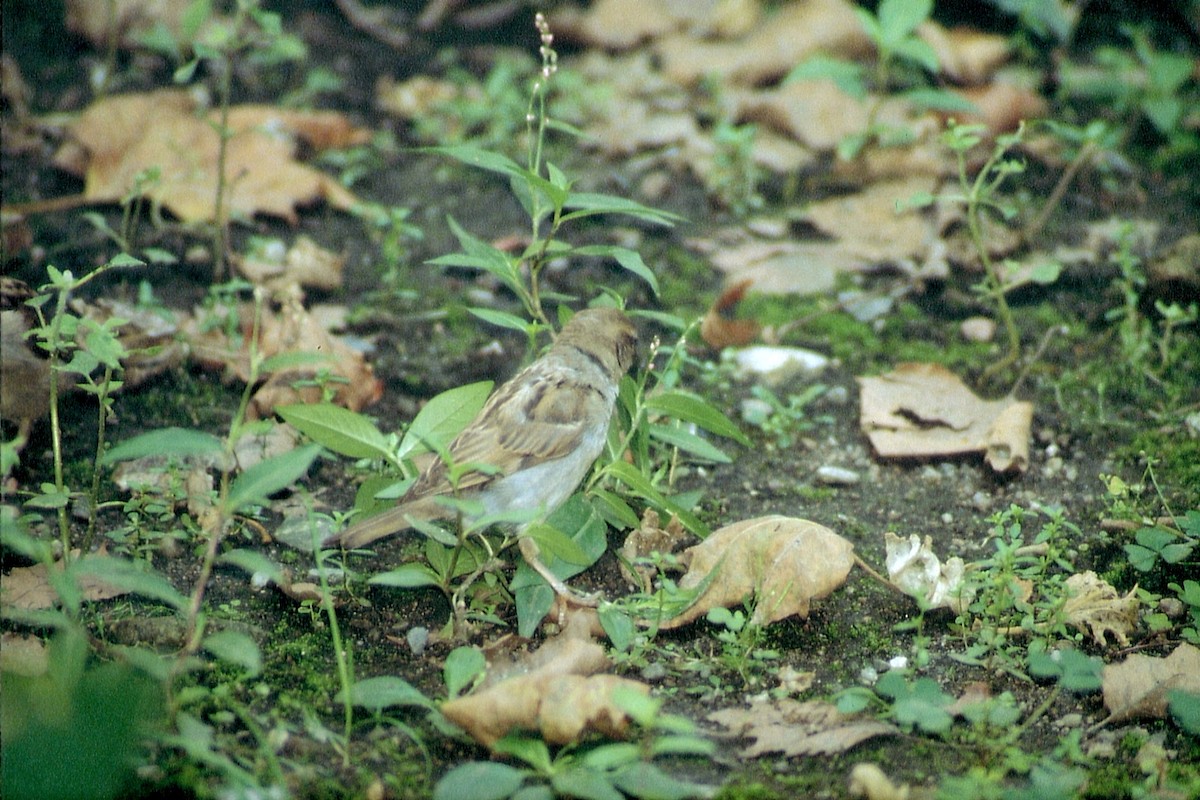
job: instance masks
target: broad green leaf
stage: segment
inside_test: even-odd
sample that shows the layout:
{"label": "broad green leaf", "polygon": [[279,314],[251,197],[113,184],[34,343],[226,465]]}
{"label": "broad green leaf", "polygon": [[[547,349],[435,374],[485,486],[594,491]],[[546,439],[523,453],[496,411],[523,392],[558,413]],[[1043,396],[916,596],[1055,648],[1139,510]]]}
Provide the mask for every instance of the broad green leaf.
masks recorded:
{"label": "broad green leaf", "polygon": [[429,450],[431,445],[437,448],[445,448],[453,439],[476,415],[483,406],[493,387],[493,381],[484,381],[455,388],[442,393],[429,400],[416,416],[406,431],[398,450],[397,457],[404,458]]}
{"label": "broad green leaf", "polygon": [[463,646],[454,649],[447,655],[443,671],[443,676],[448,696],[452,698],[456,697],[480,675],[486,670],[486,659],[482,652],[476,647]]}
{"label": "broad green leaf", "polygon": [[913,31],[931,15],[933,6],[933,0],[881,0],[877,10],[879,28],[885,42],[893,46]]}
{"label": "broad green leaf", "polygon": [[285,581],[285,577],[282,567],[258,550],[236,549],[222,554],[217,559],[217,563],[233,565],[251,574],[262,574],[277,585],[282,585]]}
{"label": "broad green leaf", "polygon": [[649,285],[656,296],[659,290],[656,277],[637,252],[627,248],[610,245],[589,245],[573,249],[575,253],[582,255],[613,257],[621,267],[639,277]]}
{"label": "broad green leaf", "polygon": [[505,175],[519,174],[525,171],[519,164],[506,156],[496,152],[487,150],[471,144],[452,145],[424,148],[424,152],[430,152],[448,156],[468,165]]}
{"label": "broad green leaf", "polygon": [[524,781],[524,773],[517,768],[504,764],[492,762],[468,762],[452,769],[442,777],[434,788],[433,800],[503,800],[509,797],[519,789]]}
{"label": "broad green leaf", "polygon": [[375,575],[369,579],[368,584],[403,588],[437,587],[441,582],[439,576],[426,565],[415,563],[408,563],[400,566],[395,569]]}
{"label": "broad green leaf", "polygon": [[262,668],[262,655],[257,643],[247,634],[232,630],[223,630],[205,637],[203,644],[204,649],[221,660],[243,667],[251,677],[260,673]]}
{"label": "broad green leaf", "polygon": [[536,542],[542,555],[543,560],[547,560],[551,557],[573,565],[584,567],[590,566],[594,561],[570,536],[546,523],[535,523],[527,527],[522,534],[531,538]]}
{"label": "broad green leaf", "polygon": [[590,193],[571,193],[564,207],[577,210],[563,215],[562,221],[598,214],[619,214],[633,217],[648,223],[671,227],[677,222],[685,221],[684,217],[665,211],[646,206],[626,198],[610,195]]}
{"label": "broad green leaf", "polygon": [[[581,765],[571,765],[554,771],[551,775],[551,784],[558,796],[576,798],[583,800],[625,800],[625,795],[614,786],[609,775]],[[654,796],[635,793],[635,797]]]}
{"label": "broad green leaf", "polygon": [[717,463],[731,463],[729,456],[706,440],[682,427],[675,425],[652,424],[648,427],[651,438],[682,450],[702,459]]}
{"label": "broad green leaf", "polygon": [[605,472],[621,482],[637,495],[671,514],[675,514],[687,528],[701,538],[705,538],[709,532],[708,528],[689,510],[682,507],[662,494],[637,468],[623,461],[616,461],[605,467]]}
{"label": "broad green leaf", "polygon": [[230,488],[227,503],[228,510],[235,513],[248,505],[264,503],[269,496],[289,486],[306,473],[322,449],[316,444],[308,444],[286,453],[269,458],[246,470],[236,478]]}
{"label": "broad green leaf", "polygon": [[280,417],[314,441],[339,454],[352,458],[391,458],[388,439],[367,417],[331,403],[297,404],[279,407],[275,410]]}
{"label": "broad green leaf", "polygon": [[686,800],[711,796],[714,791],[713,787],[687,782],[669,775],[654,764],[644,761],[640,761],[618,771],[613,778],[615,785],[630,796],[641,798],[654,798],[658,800]]}
{"label": "broad green leaf", "polygon": [[[432,710],[436,707],[432,701],[405,680],[394,676],[379,676],[358,681],[350,687],[351,704],[376,712],[392,706],[415,706]],[[340,691],[335,698],[335,702],[343,702],[344,694]]]}
{"label": "broad green leaf", "polygon": [[489,324],[527,334],[531,323],[524,318],[510,313],[492,309],[472,307],[467,309],[469,313]]}
{"label": "broad green leaf", "polygon": [[158,573],[139,568],[134,562],[112,556],[90,555],[73,563],[72,568],[76,576],[92,576],[119,588],[164,602],[178,610],[184,610],[188,605],[188,598],[175,589],[165,577]]}
{"label": "broad green leaf", "polygon": [[124,441],[110,449],[102,459],[102,463],[107,465],[121,461],[130,460],[152,455],[161,455],[182,457],[205,456],[219,456],[223,451],[223,446],[220,440],[210,434],[190,429],[176,428],[166,428],[139,435]]}
{"label": "broad green leaf", "polygon": [[748,447],[752,443],[728,417],[699,397],[679,390],[673,390],[659,394],[651,394],[646,399],[646,409],[660,412],[679,420],[693,423],[713,433],[732,439]]}

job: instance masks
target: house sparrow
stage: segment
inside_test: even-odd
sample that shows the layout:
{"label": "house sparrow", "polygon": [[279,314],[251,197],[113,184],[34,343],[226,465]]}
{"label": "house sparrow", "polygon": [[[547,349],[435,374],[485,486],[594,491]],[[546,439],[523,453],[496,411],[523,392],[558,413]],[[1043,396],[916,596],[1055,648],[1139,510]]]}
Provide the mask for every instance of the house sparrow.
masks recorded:
{"label": "house sparrow", "polygon": [[[473,421],[448,445],[449,463],[487,465],[492,469],[465,473],[458,481],[457,497],[481,501],[485,515],[508,511],[542,509],[548,515],[572,494],[602,450],[618,392],[618,382],[634,361],[638,333],[626,315],[618,309],[601,308],[581,310],[566,324],[547,353],[496,390]],[[411,527],[411,520],[449,519],[456,514],[435,500],[455,493],[445,459],[434,459],[394,508],[354,524],[325,543],[353,549]],[[519,541],[523,557],[563,598],[574,599],[567,587],[540,562],[536,543],[523,536]]]}
{"label": "house sparrow", "polygon": [[0,407],[0,418],[19,423],[18,448],[26,442],[33,422],[45,416],[49,409],[50,395],[50,363],[46,352],[37,346],[26,334],[39,323],[34,310],[25,303],[35,294],[23,281],[3,276],[0,280]]}

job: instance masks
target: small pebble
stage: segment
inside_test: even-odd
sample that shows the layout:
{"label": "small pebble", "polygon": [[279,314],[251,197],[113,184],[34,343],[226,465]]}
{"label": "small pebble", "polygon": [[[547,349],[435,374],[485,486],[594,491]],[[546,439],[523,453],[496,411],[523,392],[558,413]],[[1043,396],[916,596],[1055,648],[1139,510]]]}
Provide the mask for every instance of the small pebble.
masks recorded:
{"label": "small pebble", "polygon": [[954,520],[953,514],[949,512],[944,512],[940,517],[941,522],[946,525],[953,524]]}
{"label": "small pebble", "polygon": [[860,683],[868,686],[872,686],[878,681],[879,675],[877,670],[872,666],[868,665],[863,667],[859,674]]}
{"label": "small pebble", "polygon": [[668,674],[665,666],[658,662],[654,662],[647,665],[640,670],[639,674],[642,679],[648,681],[655,681],[663,679]]}
{"label": "small pebble", "polygon": [[1055,724],[1059,727],[1066,728],[1076,728],[1082,725],[1083,721],[1083,717],[1082,714],[1076,713],[1071,713],[1065,715],[1057,720]]}
{"label": "small pebble", "polygon": [[742,419],[749,424],[757,426],[761,426],[770,418],[774,411],[773,405],[763,400],[756,398],[747,398],[742,401],[740,405],[740,411]]}
{"label": "small pebble", "polygon": [[845,405],[850,400],[849,390],[844,386],[834,386],[826,391],[823,397],[824,401],[831,405],[840,406]]}
{"label": "small pebble", "polygon": [[800,373],[817,373],[829,365],[829,358],[813,351],[790,347],[754,346],[737,351],[733,359],[742,372],[760,376],[767,384],[778,384]]}
{"label": "small pebble", "polygon": [[406,636],[406,640],[408,645],[415,656],[421,656],[424,652],[429,640],[429,629],[421,626],[414,626],[407,631]]}
{"label": "small pebble", "polygon": [[817,479],[821,482],[830,485],[850,485],[857,484],[860,479],[859,473],[853,470],[827,465],[818,468],[816,472]]}
{"label": "small pebble", "polygon": [[759,236],[774,239],[780,239],[787,235],[788,231],[788,225],[787,221],[779,218],[757,218],[749,221],[746,226],[749,231]]}
{"label": "small pebble", "polygon": [[991,509],[992,503],[991,497],[985,491],[976,491],[971,498],[971,504],[978,512],[985,512]]}
{"label": "small pebble", "polygon": [[890,670],[902,670],[908,668],[909,661],[907,656],[900,655],[892,658],[887,662]]}
{"label": "small pebble", "polygon": [[1184,608],[1183,603],[1178,598],[1172,597],[1164,597],[1159,602],[1159,610],[1171,619],[1177,619],[1183,616]]}
{"label": "small pebble", "polygon": [[993,340],[996,330],[996,323],[989,318],[976,316],[964,320],[960,326],[960,334],[966,340],[972,342],[985,343]]}

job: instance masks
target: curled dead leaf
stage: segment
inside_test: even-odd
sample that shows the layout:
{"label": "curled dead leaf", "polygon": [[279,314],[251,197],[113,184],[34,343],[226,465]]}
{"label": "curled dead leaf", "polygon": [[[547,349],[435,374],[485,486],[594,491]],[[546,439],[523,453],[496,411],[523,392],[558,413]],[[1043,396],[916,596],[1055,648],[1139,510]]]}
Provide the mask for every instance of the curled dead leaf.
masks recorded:
{"label": "curled dead leaf", "polygon": [[733,734],[755,739],[754,743],[742,749],[738,755],[743,758],[753,758],[770,753],[782,753],[787,756],[817,755],[843,752],[870,738],[899,733],[895,727],[876,720],[859,718],[841,713],[833,704],[823,701],[799,701],[785,697],[784,699],[754,701],[749,708],[729,708],[710,713],[706,718],[729,729]]}
{"label": "curled dead leaf", "polygon": [[710,347],[719,350],[729,346],[744,346],[758,337],[761,327],[756,320],[732,319],[726,316],[741,300],[753,281],[749,279],[742,279],[731,284],[721,293],[710,307],[701,323],[701,337]]}
{"label": "curled dead leaf", "polygon": [[1063,612],[1072,625],[1090,634],[1097,643],[1106,645],[1106,633],[1111,632],[1122,647],[1129,645],[1128,635],[1137,623],[1139,602],[1135,595],[1136,588],[1122,597],[1115,588],[1091,571],[1070,575],[1065,584],[1072,594],[1063,606]]}
{"label": "curled dead leaf", "polygon": [[860,425],[881,458],[942,456],[981,451],[987,452],[989,465],[995,470],[1023,472],[1027,467],[1029,458],[1029,432],[1033,409],[1030,403],[1007,398],[991,401],[980,399],[956,376],[940,364],[905,363],[886,375],[858,378],[861,389]]}
{"label": "curled dead leaf", "polygon": [[703,542],[685,551],[683,558],[689,570],[679,582],[680,588],[691,589],[706,583],[706,588],[682,614],[662,624],[663,629],[679,627],[705,615],[711,608],[736,606],[753,597],[754,609],[750,622],[755,625],[764,625],[794,615],[806,617],[812,600],[826,596],[844,582],[854,562],[853,547],[847,540],[822,525],[803,519],[772,515],[738,522],[715,531]]}
{"label": "curled dead leaf", "polygon": [[943,564],[932,550],[931,538],[926,536],[923,543],[915,533],[903,540],[892,532],[884,532],[888,579],[904,592],[918,600],[927,609],[946,607],[962,613],[970,603],[974,593],[965,582],[965,564],[959,556],[952,557]]}

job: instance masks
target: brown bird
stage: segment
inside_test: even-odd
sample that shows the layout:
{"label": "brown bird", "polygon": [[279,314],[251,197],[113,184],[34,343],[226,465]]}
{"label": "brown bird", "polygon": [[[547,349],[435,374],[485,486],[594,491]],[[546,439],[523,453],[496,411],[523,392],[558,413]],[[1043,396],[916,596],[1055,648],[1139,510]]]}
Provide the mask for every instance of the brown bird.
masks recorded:
{"label": "brown bird", "polygon": [[25,334],[39,323],[34,310],[25,303],[35,294],[24,282],[10,277],[0,277],[0,418],[20,423],[16,443],[19,449],[26,442],[33,422],[45,416],[49,409],[50,395],[50,363],[46,352]]}
{"label": "brown bird", "polygon": [[[496,390],[473,421],[448,446],[448,463],[488,465],[459,477],[456,488],[451,482],[447,460],[434,459],[393,509],[356,523],[325,542],[353,549],[414,526],[411,522],[453,518],[456,514],[436,499],[449,496],[480,501],[484,514],[535,509],[547,515],[570,497],[604,447],[621,377],[635,361],[637,331],[623,311],[606,307],[579,311],[566,325],[545,354]],[[523,557],[562,597],[577,601],[563,583],[541,563],[535,542],[523,536],[519,541]]]}

